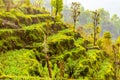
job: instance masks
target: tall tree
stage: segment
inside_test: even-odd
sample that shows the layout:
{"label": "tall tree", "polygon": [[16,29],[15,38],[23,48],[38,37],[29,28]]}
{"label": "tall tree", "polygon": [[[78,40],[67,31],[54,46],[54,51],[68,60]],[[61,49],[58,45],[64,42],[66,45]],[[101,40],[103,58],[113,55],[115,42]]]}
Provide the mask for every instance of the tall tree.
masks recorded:
{"label": "tall tree", "polygon": [[54,12],[55,10],[55,16],[57,16],[59,12],[60,13],[63,9],[63,0],[51,0],[51,7],[52,5]]}
{"label": "tall tree", "polygon": [[71,8],[72,12],[72,16],[74,23],[74,30],[76,26],[76,23],[80,14],[80,3],[78,2],[72,2]]}
{"label": "tall tree", "polygon": [[96,30],[99,23],[99,12],[98,14],[97,10],[93,12],[93,18],[94,30],[94,35],[93,33],[94,40],[93,44],[95,47],[96,43],[95,45],[96,41],[96,34],[97,34]]}

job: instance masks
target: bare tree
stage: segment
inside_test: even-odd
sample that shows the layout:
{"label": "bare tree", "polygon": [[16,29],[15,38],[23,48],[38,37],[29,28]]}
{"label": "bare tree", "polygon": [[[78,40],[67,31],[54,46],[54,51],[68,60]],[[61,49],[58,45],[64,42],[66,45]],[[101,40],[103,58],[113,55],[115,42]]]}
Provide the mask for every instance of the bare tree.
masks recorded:
{"label": "bare tree", "polygon": [[80,3],[78,2],[72,2],[71,8],[72,12],[72,16],[74,23],[74,30],[76,26],[76,23],[80,14]]}
{"label": "bare tree", "polygon": [[96,43],[95,45],[96,41],[96,37],[97,31],[96,32],[97,28],[97,27],[99,23],[99,13],[97,11],[97,10],[93,12],[94,16],[93,14],[93,18],[94,30],[94,36],[93,34],[94,38],[94,42],[93,44],[95,47]]}

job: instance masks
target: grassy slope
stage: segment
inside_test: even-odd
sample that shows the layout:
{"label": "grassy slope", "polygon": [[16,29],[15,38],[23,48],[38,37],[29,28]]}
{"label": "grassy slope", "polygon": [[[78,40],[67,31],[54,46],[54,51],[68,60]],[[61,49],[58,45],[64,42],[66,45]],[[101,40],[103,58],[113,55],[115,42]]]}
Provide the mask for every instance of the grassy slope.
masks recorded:
{"label": "grassy slope", "polygon": [[[14,11],[8,12],[0,13],[0,52],[0,78],[6,78],[4,79],[11,78],[17,80],[23,79],[28,80],[36,80],[41,78],[45,78],[49,77],[47,66],[45,62],[45,55],[42,51],[43,47],[42,45],[44,36],[44,32],[48,34],[48,41],[50,61],[50,65],[52,69],[52,77],[58,79],[62,77],[66,78],[74,78],[82,80],[105,80],[105,78],[109,78],[109,80],[111,80],[111,76],[113,75],[112,69],[113,71],[112,65],[109,61],[109,58],[105,58],[105,57],[104,53],[100,50],[94,49],[86,51],[86,47],[85,40],[81,38],[79,34],[74,32],[66,27],[66,25],[61,22],[57,22],[55,25],[52,21],[55,20],[46,12],[42,12],[42,11],[31,8],[30,7],[31,13],[30,11],[28,12],[26,8],[22,8],[23,12],[18,12]],[[7,23],[3,22],[7,20]]]}

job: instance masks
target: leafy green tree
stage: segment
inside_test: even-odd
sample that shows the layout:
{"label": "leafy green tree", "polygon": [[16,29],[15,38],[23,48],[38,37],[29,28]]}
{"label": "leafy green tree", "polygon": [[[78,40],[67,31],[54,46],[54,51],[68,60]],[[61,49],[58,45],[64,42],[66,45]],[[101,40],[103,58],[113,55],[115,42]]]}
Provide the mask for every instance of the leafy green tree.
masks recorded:
{"label": "leafy green tree", "polygon": [[106,55],[113,56],[112,51],[113,51],[112,47],[112,43],[111,39],[112,37],[111,33],[107,31],[107,32],[104,33],[103,37],[98,39],[97,41],[97,45],[104,51],[108,54]]}
{"label": "leafy green tree", "polygon": [[60,13],[63,9],[63,0],[51,0],[51,7],[52,5],[54,12],[55,10],[55,16],[57,16],[59,12]]}
{"label": "leafy green tree", "polygon": [[80,14],[80,3],[78,2],[72,2],[71,8],[72,12],[72,16],[74,23],[74,29],[76,27],[76,23],[78,20],[78,18]]}
{"label": "leafy green tree", "polygon": [[112,41],[111,40],[112,36],[110,32],[105,32],[103,36],[102,43],[102,48],[109,56],[113,56],[112,51]]}
{"label": "leafy green tree", "polygon": [[99,24],[99,14],[97,10],[93,12],[93,20],[94,28],[94,32],[93,36],[94,38],[94,42],[93,44],[95,47],[96,43],[96,36],[97,32],[96,32],[98,24]]}
{"label": "leafy green tree", "polygon": [[103,37],[106,39],[111,39],[111,35],[110,32],[105,32]]}

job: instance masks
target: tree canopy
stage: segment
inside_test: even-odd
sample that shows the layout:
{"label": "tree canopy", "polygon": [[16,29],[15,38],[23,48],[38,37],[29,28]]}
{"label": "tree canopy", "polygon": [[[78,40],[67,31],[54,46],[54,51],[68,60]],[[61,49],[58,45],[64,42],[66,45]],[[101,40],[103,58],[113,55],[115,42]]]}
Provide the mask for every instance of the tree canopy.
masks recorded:
{"label": "tree canopy", "polygon": [[59,12],[60,13],[63,9],[63,0],[51,0],[51,5],[55,13],[55,16],[57,16]]}

